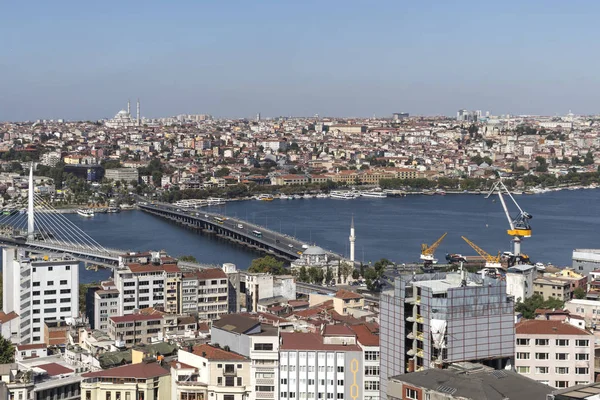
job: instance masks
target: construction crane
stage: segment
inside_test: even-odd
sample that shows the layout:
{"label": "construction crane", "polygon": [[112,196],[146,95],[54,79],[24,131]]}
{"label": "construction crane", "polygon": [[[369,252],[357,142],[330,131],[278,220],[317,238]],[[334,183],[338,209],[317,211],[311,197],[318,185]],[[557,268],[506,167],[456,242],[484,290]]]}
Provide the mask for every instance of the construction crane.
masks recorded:
{"label": "construction crane", "polygon": [[444,233],[439,239],[430,246],[425,243],[421,245],[421,252],[420,259],[423,261],[425,266],[437,263],[437,261],[434,257],[434,253],[441,243],[448,233]]}
{"label": "construction crane", "polygon": [[485,261],[485,267],[488,268],[495,268],[493,269],[501,268],[500,259],[501,261],[501,255],[499,251],[497,256],[493,256],[488,253],[472,242],[464,236],[460,237],[479,254]]}
{"label": "construction crane", "polygon": [[[532,230],[528,220],[532,219],[532,215],[526,212],[522,209],[504,184],[501,177],[493,186],[489,193],[487,194],[486,199],[490,197],[492,194],[497,193],[509,223],[510,229],[507,230],[508,235],[511,236],[514,246],[514,257],[521,257],[521,243],[522,239],[531,237]],[[519,211],[519,214],[514,218],[511,217],[506,204],[503,194],[507,195],[513,202]]]}

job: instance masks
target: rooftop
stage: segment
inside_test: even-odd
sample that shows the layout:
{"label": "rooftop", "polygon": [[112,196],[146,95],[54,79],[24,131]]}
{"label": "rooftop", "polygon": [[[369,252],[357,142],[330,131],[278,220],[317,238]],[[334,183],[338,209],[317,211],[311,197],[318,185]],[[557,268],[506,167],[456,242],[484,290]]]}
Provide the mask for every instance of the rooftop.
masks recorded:
{"label": "rooftop", "polygon": [[[461,363],[455,367],[453,366],[447,369],[428,369],[424,371],[404,374],[390,378],[390,382],[404,382],[420,388],[425,388],[446,395],[450,395],[454,398],[469,399],[503,400],[507,399],[518,400],[545,399],[547,394],[552,393],[553,388],[509,370],[495,370],[471,363]],[[402,398],[402,394],[389,391],[395,387],[391,385],[388,388],[388,395]]]}
{"label": "rooftop", "polygon": [[237,314],[229,314],[227,315],[223,315],[219,320],[213,321],[213,326],[223,330],[240,334],[243,334],[251,330],[261,323],[254,319],[244,316]]}
{"label": "rooftop", "polygon": [[132,364],[94,372],[83,374],[82,377],[87,378],[128,378],[145,379],[158,377],[168,375],[168,371],[156,363],[140,363],[136,364]]}
{"label": "rooftop", "polygon": [[220,360],[224,361],[235,360],[246,360],[246,357],[233,352],[218,348],[208,344],[204,344],[193,347],[193,354],[203,357],[207,359],[216,361]]}
{"label": "rooftop", "polygon": [[588,335],[593,336],[590,332],[583,330],[563,321],[551,320],[523,320],[515,325],[515,333],[518,335]]}
{"label": "rooftop", "polygon": [[350,291],[343,289],[341,289],[336,292],[335,296],[336,298],[345,299],[360,299],[364,298],[360,294]]}
{"label": "rooftop", "polygon": [[323,337],[317,333],[287,332],[281,332],[281,343],[280,350],[311,350],[334,351],[361,351],[360,347],[356,345],[328,344],[323,344]]}
{"label": "rooftop", "polygon": [[109,318],[116,323],[120,323],[133,322],[151,320],[162,319],[164,315],[160,314],[156,315],[152,314],[129,314],[131,315],[117,316],[113,316]]}

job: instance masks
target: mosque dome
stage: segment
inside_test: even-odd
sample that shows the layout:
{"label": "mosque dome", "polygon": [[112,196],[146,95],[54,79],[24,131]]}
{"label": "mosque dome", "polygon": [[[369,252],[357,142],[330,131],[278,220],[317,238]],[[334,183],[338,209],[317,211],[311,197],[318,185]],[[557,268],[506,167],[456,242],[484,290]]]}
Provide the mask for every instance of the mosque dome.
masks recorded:
{"label": "mosque dome", "polygon": [[305,250],[303,254],[306,255],[326,255],[326,252],[321,247],[315,246],[310,246]]}
{"label": "mosque dome", "polygon": [[115,118],[123,117],[127,117],[128,115],[127,111],[123,110],[119,111],[116,115]]}

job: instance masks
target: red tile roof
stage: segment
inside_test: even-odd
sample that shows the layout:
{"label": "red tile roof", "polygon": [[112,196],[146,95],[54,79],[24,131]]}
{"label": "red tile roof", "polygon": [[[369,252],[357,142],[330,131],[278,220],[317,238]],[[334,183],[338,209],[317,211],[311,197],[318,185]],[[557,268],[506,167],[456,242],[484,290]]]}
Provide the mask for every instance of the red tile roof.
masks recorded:
{"label": "red tile roof", "polygon": [[59,364],[55,363],[47,363],[49,364],[36,365],[37,368],[40,368],[46,371],[49,376],[55,376],[65,374],[70,374],[74,372],[74,370],[65,367]]}
{"label": "red tile roof", "polygon": [[342,345],[324,344],[322,336],[316,333],[286,332],[281,332],[281,343],[280,350],[301,350],[346,351],[361,351],[360,347],[356,345]]}
{"label": "red tile roof", "polygon": [[18,317],[18,313],[17,315],[14,311],[12,311],[7,314],[3,312],[0,312],[0,323],[5,323],[14,319]]}
{"label": "red tile roof", "polygon": [[193,354],[203,357],[209,360],[220,360],[224,361],[233,360],[246,360],[246,357],[229,351],[206,344],[202,344],[194,347],[193,350]]}
{"label": "red tile roof", "polygon": [[105,370],[88,373],[82,375],[83,378],[127,378],[146,379],[169,375],[169,371],[162,367],[156,363],[139,363],[137,364],[132,364],[113,368]]}
{"label": "red tile roof", "polygon": [[379,336],[372,333],[368,327],[364,325],[358,325],[350,326],[350,328],[357,336],[358,342],[364,346],[379,346]]}
{"label": "red tile roof", "polygon": [[163,265],[147,264],[131,263],[127,265],[130,270],[134,273],[153,272],[158,272],[162,271],[169,272],[182,272],[176,264],[161,264]]}
{"label": "red tile roof", "polygon": [[163,318],[162,314],[160,315],[138,314],[129,314],[131,315],[119,316],[113,316],[109,318],[116,323],[136,322],[139,321],[154,320],[161,319]]}
{"label": "red tile roof", "polygon": [[27,350],[40,349],[45,349],[47,348],[46,344],[40,343],[42,344],[31,344],[17,345],[16,348],[19,351]]}
{"label": "red tile roof", "polygon": [[356,335],[355,334],[351,329],[344,325],[326,325],[324,328],[323,336],[346,336],[353,337]]}
{"label": "red tile roof", "polygon": [[192,273],[185,274],[185,278],[190,277],[190,278],[194,277],[200,280],[215,279],[226,279],[227,277],[226,273],[222,269],[218,268],[207,268],[209,269],[204,269],[196,271]]}
{"label": "red tile roof", "polygon": [[550,320],[523,320],[515,325],[515,330],[517,335],[591,335],[593,334],[562,321]]}
{"label": "red tile roof", "polygon": [[341,289],[336,292],[335,296],[336,298],[345,299],[361,299],[364,297],[354,292],[343,289]]}

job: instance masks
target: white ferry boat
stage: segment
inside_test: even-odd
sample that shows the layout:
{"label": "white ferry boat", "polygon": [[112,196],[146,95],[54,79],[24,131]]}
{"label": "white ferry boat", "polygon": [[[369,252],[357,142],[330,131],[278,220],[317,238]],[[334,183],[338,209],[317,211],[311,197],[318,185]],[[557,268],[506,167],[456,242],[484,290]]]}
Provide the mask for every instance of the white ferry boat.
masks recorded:
{"label": "white ferry boat", "polygon": [[361,197],[376,198],[385,198],[387,197],[387,193],[380,191],[364,191],[360,192]]}
{"label": "white ferry boat", "polygon": [[315,196],[315,197],[321,199],[330,197],[329,196],[329,195],[324,193],[320,193]]}
{"label": "white ferry boat", "polygon": [[225,200],[221,198],[217,198],[209,197],[207,200],[208,206],[224,205],[225,204]]}
{"label": "white ferry boat", "polygon": [[78,209],[77,212],[77,214],[84,217],[89,218],[94,216],[94,211],[90,209]]}
{"label": "white ferry boat", "polygon": [[356,199],[359,195],[356,193],[349,191],[332,191],[329,196],[333,199],[346,199],[344,200],[351,199]]}

